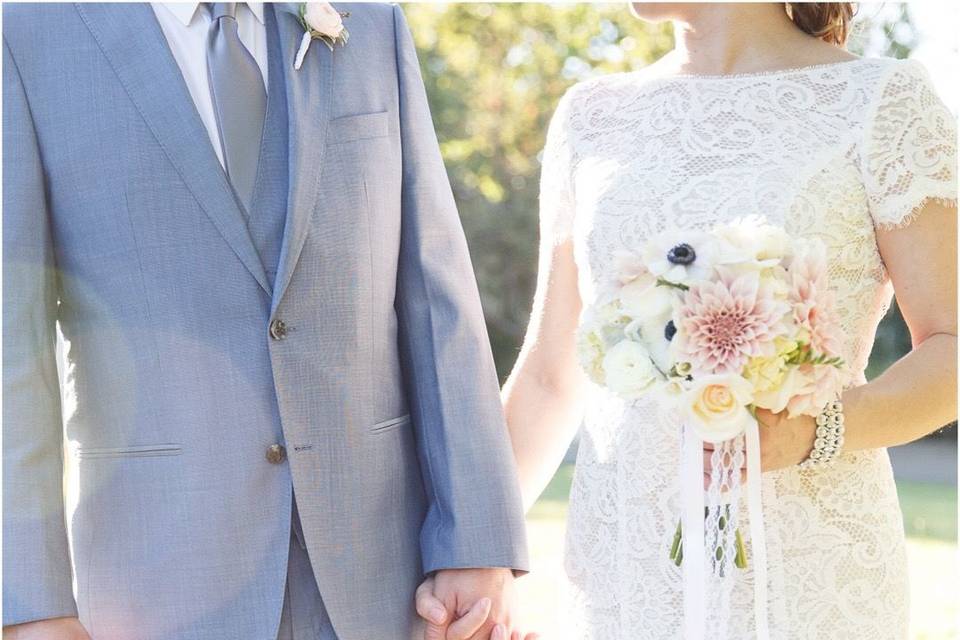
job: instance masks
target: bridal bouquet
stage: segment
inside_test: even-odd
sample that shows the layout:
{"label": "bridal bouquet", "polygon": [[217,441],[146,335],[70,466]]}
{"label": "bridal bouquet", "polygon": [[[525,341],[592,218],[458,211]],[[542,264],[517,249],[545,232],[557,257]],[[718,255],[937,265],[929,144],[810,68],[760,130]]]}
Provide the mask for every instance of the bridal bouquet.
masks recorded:
{"label": "bridal bouquet", "polygon": [[[699,508],[707,521],[707,544],[712,545],[715,570],[732,552],[736,566],[745,567],[746,557],[729,503],[716,497],[735,500],[745,457],[760,455],[750,451],[750,433],[757,434],[756,409],[816,416],[840,392],[842,368],[833,300],[828,289],[825,246],[819,241],[791,238],[783,229],[766,223],[762,218],[748,217],[706,231],[680,230],[664,232],[649,240],[638,255],[620,256],[613,270],[614,279],[602,290],[596,303],[585,310],[577,341],[581,364],[593,381],[625,399],[637,398],[656,389],[665,390],[677,403],[686,428],[699,440],[689,446],[702,450],[702,441],[715,444],[712,475],[705,483],[714,500]],[[683,557],[679,525],[670,556],[679,565]]]}

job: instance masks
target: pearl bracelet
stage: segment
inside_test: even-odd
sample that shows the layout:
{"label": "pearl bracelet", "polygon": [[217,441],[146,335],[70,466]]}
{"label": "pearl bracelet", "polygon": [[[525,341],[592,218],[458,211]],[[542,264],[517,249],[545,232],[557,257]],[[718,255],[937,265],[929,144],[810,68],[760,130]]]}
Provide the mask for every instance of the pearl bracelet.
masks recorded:
{"label": "pearl bracelet", "polygon": [[816,419],[816,438],[808,458],[799,464],[801,468],[813,468],[827,465],[835,460],[840,454],[844,441],[844,424],[843,405],[838,399],[828,404]]}

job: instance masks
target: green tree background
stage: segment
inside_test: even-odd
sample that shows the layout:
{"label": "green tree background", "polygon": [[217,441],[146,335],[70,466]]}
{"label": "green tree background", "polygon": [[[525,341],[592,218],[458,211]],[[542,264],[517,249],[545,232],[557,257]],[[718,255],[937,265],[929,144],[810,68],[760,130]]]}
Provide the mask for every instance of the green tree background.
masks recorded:
{"label": "green tree background", "polygon": [[[470,3],[409,3],[402,5],[415,40],[441,149],[461,214],[480,288],[497,366],[501,379],[509,373],[523,339],[536,279],[538,231],[538,187],[541,153],[549,120],[560,97],[574,83],[601,74],[640,69],[673,48],[672,27],[645,23],[633,17],[624,4]],[[855,53],[906,57],[917,43],[907,4],[893,4],[882,11],[866,10],[858,17],[849,48]],[[880,325],[867,376],[877,375],[910,348],[909,334],[895,306]]]}

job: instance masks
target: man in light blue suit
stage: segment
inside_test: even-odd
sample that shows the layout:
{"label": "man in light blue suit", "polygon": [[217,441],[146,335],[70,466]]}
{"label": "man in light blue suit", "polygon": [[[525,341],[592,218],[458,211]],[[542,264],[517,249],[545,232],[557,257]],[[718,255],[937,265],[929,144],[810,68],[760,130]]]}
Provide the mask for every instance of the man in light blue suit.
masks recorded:
{"label": "man in light blue suit", "polygon": [[[399,8],[380,5],[338,5],[351,38],[346,44],[313,43],[298,69],[293,68],[303,33],[297,6],[195,2],[171,7],[128,4],[20,4],[3,6],[3,623],[7,637],[112,640],[398,640],[423,634],[413,603],[416,586],[429,574],[442,601],[485,619],[484,638],[497,620],[508,623],[512,575],[527,569],[522,510],[494,370],[469,257],[435,138],[412,43]],[[76,474],[76,507],[65,513],[62,479],[65,457]],[[55,351],[59,326],[66,365],[58,378]]]}

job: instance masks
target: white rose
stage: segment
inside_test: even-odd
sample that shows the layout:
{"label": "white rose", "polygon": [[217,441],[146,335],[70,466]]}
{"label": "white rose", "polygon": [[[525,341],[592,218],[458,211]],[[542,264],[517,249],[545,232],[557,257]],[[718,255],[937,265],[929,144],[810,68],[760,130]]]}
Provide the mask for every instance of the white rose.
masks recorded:
{"label": "white rose", "polygon": [[791,238],[782,228],[765,223],[763,218],[752,216],[739,219],[713,230],[714,235],[721,240],[726,248],[725,255],[717,260],[723,263],[744,263],[763,269],[777,265],[791,254]]}
{"label": "white rose", "polygon": [[752,400],[752,387],[748,381],[737,375],[710,375],[694,380],[681,399],[681,408],[690,425],[702,440],[716,444],[729,440],[741,434],[750,420],[754,419],[746,407]]}
{"label": "white rose", "polygon": [[774,261],[778,262],[789,256],[791,252],[791,240],[789,236],[782,228],[771,225],[764,225],[760,230],[757,244],[755,248],[755,256],[757,260],[764,261]]}
{"label": "white rose", "polygon": [[603,367],[607,387],[615,393],[624,397],[634,398],[639,396],[653,385],[657,380],[657,374],[648,351],[642,344],[629,340],[623,340],[608,350],[603,360]]}
{"label": "white rose", "polygon": [[343,31],[344,27],[340,13],[333,8],[328,2],[307,2],[304,15],[304,19],[310,29],[322,35],[335,39],[339,37]]}

